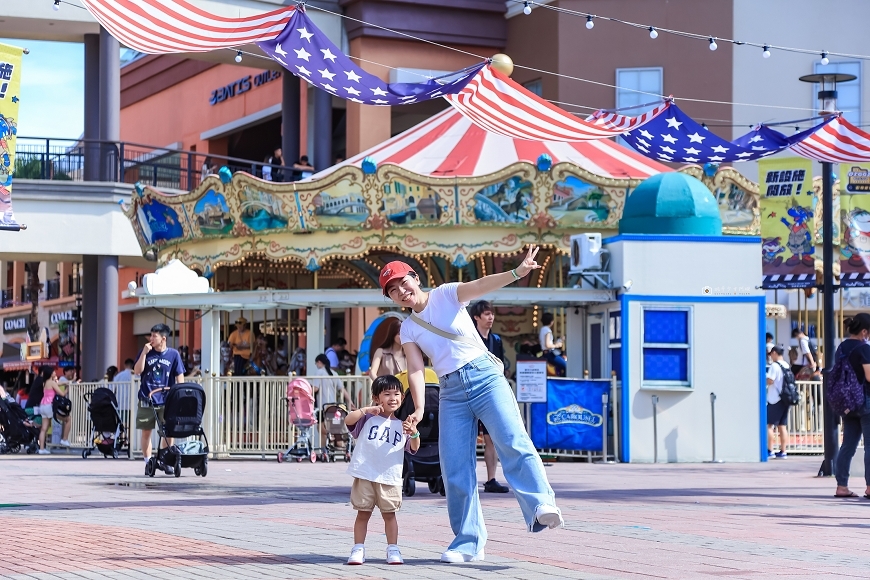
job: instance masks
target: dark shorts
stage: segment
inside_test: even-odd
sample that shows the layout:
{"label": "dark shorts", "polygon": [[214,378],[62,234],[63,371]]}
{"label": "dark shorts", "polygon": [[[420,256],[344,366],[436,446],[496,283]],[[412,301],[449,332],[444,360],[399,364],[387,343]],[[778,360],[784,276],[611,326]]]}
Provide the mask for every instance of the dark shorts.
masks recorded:
{"label": "dark shorts", "polygon": [[778,403],[772,404],[767,403],[767,424],[777,426],[787,426],[788,418],[788,413],[790,405],[785,401],[781,399]]}
{"label": "dark shorts", "polygon": [[481,435],[489,435],[488,431],[482,421],[478,421],[478,425],[479,429],[478,434]]}

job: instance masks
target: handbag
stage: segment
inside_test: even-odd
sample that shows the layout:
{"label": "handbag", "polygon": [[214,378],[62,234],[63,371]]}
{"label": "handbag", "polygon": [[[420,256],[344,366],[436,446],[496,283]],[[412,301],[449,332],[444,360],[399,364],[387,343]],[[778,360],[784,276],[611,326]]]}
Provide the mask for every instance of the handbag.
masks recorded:
{"label": "handbag", "polygon": [[444,331],[419,318],[416,314],[412,312],[409,317],[413,322],[435,334],[452,341],[468,344],[484,351],[493,363],[499,370],[502,375],[504,374],[504,362],[495,355],[479,342],[473,340],[473,338],[455,334]]}

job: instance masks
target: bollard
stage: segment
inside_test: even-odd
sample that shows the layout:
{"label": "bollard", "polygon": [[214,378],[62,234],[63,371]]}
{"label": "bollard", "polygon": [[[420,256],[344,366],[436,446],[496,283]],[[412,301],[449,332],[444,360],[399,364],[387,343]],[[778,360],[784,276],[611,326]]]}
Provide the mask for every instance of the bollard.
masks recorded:
{"label": "bollard", "polygon": [[654,452],[654,463],[658,463],[658,451],[657,428],[657,405],[660,398],[656,395],[652,395],[651,397],[653,408],[653,412]]}
{"label": "bollard", "polygon": [[716,439],[715,406],[715,402],[717,398],[714,392],[710,392],[711,414],[712,443],[712,459],[709,463],[722,463],[722,460],[717,459],[716,454]]}
{"label": "bollard", "polygon": [[602,438],[602,463],[611,464],[615,462],[608,459],[608,409],[609,395],[606,393],[602,393],[602,427],[603,431]]}

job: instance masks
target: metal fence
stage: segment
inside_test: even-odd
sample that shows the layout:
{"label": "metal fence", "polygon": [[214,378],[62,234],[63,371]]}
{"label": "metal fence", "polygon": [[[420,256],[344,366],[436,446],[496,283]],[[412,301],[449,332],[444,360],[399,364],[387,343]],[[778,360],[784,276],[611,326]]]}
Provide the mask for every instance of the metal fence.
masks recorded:
{"label": "metal fence", "polygon": [[824,418],[822,398],[822,383],[818,381],[797,381],[796,386],[801,399],[798,404],[790,407],[788,420],[789,436],[788,454],[824,454],[824,445],[823,424]]}

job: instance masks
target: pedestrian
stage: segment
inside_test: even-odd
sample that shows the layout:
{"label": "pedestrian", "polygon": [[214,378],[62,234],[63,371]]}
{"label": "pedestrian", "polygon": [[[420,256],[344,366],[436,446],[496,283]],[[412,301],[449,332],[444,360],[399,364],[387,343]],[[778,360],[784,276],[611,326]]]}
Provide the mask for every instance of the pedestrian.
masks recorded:
{"label": "pedestrian", "polygon": [[797,359],[795,363],[792,367],[792,371],[797,379],[802,373],[808,377],[818,368],[813,349],[809,339],[803,331],[799,328],[792,329],[792,338],[797,340]]}
{"label": "pedestrian", "polygon": [[333,340],[330,347],[325,352],[325,354],[329,360],[331,368],[336,369],[340,368],[341,356],[346,348],[347,342],[343,337],[338,337]]}
{"label": "pedestrian", "polygon": [[398,545],[398,525],[396,514],[402,506],[402,471],[405,451],[416,453],[420,445],[419,434],[415,425],[407,422],[403,424],[394,414],[400,407],[403,395],[402,384],[395,376],[387,375],[374,379],[371,388],[373,405],[350,412],[344,421],[356,443],[347,473],[354,477],[351,492],[351,505],[357,512],[354,528],[354,545],[347,563],[351,565],[363,564],[365,560],[365,541],[368,523],[376,505],[384,520],[387,545],[386,564],[404,564]]}
{"label": "pedestrian", "polygon": [[[185,369],[178,351],[167,346],[167,339],[171,331],[166,324],[161,323],[152,327],[149,339],[141,351],[132,371],[140,377],[139,402],[136,417],[136,425],[141,431],[141,446],[146,463],[151,458],[152,452],[151,434],[156,425],[155,411],[152,405],[152,399],[158,407],[157,414],[162,417],[164,409],[162,405],[165,397],[165,392],[152,392],[184,381]],[[174,467],[168,465],[158,465],[166,474],[174,474]],[[173,445],[173,439],[164,439],[164,446]]]}
{"label": "pedestrian", "polygon": [[541,321],[542,326],[539,332],[540,345],[548,362],[554,366],[557,376],[565,376],[567,367],[566,359],[560,354],[563,347],[563,340],[561,339],[554,341],[552,327],[554,320],[553,314],[549,312],[545,312],[542,316]]}
{"label": "pedestrian", "polygon": [[58,378],[58,383],[64,385],[68,385],[77,382],[77,367],[64,367],[62,371],[62,376]]}
{"label": "pedestrian", "polygon": [[487,536],[477,488],[475,435],[478,420],[482,420],[489,430],[503,464],[503,471],[520,504],[528,529],[535,532],[564,525],[541,460],[525,429],[511,388],[504,377],[503,368],[492,357],[484,345],[466,308],[469,302],[518,280],[541,267],[534,259],[539,249],[532,246],[520,265],[512,271],[494,274],[469,282],[444,284],[428,292],[423,290],[417,273],[407,264],[396,260],[387,264],[380,271],[379,282],[383,293],[397,305],[411,310],[411,315],[402,324],[400,333],[408,364],[409,389],[415,404],[415,412],[405,421],[414,426],[424,415],[424,376],[423,353],[429,356],[440,383],[439,420],[439,454],[447,501],[449,519],[455,538],[441,557],[442,562],[452,563],[485,559],[484,548]]}
{"label": "pedestrian", "polygon": [[407,362],[402,348],[400,335],[401,321],[397,318],[390,318],[385,321],[387,328],[387,332],[384,339],[379,348],[378,347],[373,356],[369,373],[372,379],[386,375],[396,375],[401,372],[407,370]]}
{"label": "pedestrian", "polygon": [[[494,312],[491,303],[485,300],[481,300],[474,303],[469,310],[478,332],[484,344],[491,353],[501,360],[505,359],[503,343],[499,335],[491,331],[494,321]],[[482,421],[478,421],[479,434],[483,436],[484,448],[484,459],[487,475],[487,479],[484,485],[484,492],[497,493],[507,493],[509,488],[500,484],[495,477],[497,461],[497,454],[490,435],[486,427]]]}
{"label": "pedestrian", "polygon": [[116,383],[114,387],[119,409],[124,417],[128,414],[131,407],[132,395],[133,369],[136,362],[131,358],[127,358],[124,362],[124,369],[117,373],[113,382]]}
{"label": "pedestrian", "polygon": [[271,172],[272,180],[275,182],[283,182],[285,176],[283,167],[285,166],[284,158],[282,149],[279,147],[274,150],[273,155],[266,159],[266,163],[272,167]]}
{"label": "pedestrian", "polygon": [[315,362],[315,369],[311,376],[325,378],[314,379],[311,381],[312,385],[319,394],[319,406],[322,407],[330,403],[345,401],[349,410],[353,408],[351,396],[344,387],[341,379],[335,371],[331,368],[329,360],[325,354],[316,355]]}
{"label": "pedestrian", "polygon": [[201,177],[200,182],[204,181],[208,176],[214,173],[214,164],[211,157],[207,156],[205,159],[201,168]]}
{"label": "pedestrian", "polygon": [[[34,416],[39,416],[41,420],[39,439],[39,449],[38,454],[46,455],[51,453],[47,448],[46,439],[48,429],[54,416],[53,403],[56,395],[66,396],[67,392],[65,388],[58,384],[56,370],[52,367],[46,366],[41,368],[38,376],[31,388],[27,406],[34,409]],[[60,445],[66,447],[70,447],[68,437],[71,424],[68,416],[60,419],[63,426],[63,430]]]}
{"label": "pedestrian", "polygon": [[247,327],[248,320],[243,316],[240,316],[236,321],[236,329],[228,336],[228,343],[232,349],[233,361],[233,374],[236,376],[241,376],[245,374],[250,361],[253,342],[251,332]]}
{"label": "pedestrian", "polygon": [[107,368],[105,375],[105,380],[110,383],[114,381],[115,377],[118,373],[118,369],[116,366],[112,365]]}
{"label": "pedestrian", "polygon": [[[769,354],[771,361],[766,373],[767,393],[768,458],[783,459],[787,457],[789,403],[782,395],[782,391],[785,371],[791,372],[783,358],[783,347],[773,346]],[[780,448],[779,452],[773,453],[774,446],[778,433]]]}
{"label": "pedestrian", "polygon": [[293,169],[294,181],[310,177],[315,173],[315,168],[310,164],[308,156],[304,155],[299,158],[299,160],[293,164]]}
{"label": "pedestrian", "polygon": [[767,333],[765,338],[766,342],[765,347],[765,351],[767,354],[767,365],[771,364],[770,363],[770,359],[769,354],[771,350],[775,345],[773,336],[771,333]]}
{"label": "pedestrian", "polygon": [[870,390],[870,367],[870,314],[859,313],[843,322],[847,337],[836,350],[835,361],[846,360],[852,368],[858,381],[863,385],[864,395],[864,403],[861,408],[842,416],[843,439],[836,457],[834,472],[837,483],[835,497],[858,497],[848,487],[851,463],[860,440],[864,438],[864,475],[866,487],[863,498],[870,499],[870,455],[867,451],[867,443],[870,439],[870,399],[867,394]]}

